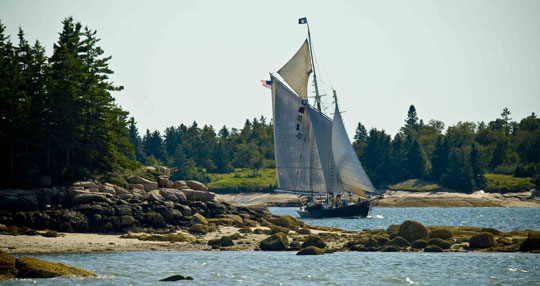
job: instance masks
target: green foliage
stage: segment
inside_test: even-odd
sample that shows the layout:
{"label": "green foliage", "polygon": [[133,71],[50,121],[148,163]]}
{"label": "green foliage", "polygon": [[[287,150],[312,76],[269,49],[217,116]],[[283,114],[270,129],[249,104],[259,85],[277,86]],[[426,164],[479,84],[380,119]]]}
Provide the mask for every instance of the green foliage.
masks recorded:
{"label": "green foliage", "polygon": [[487,181],[487,185],[484,191],[491,192],[499,192],[503,193],[512,192],[521,192],[528,191],[534,188],[535,184],[532,182],[531,178],[520,178],[514,177],[510,175],[494,174],[485,174]]}
{"label": "green foliage", "polygon": [[115,86],[108,79],[113,72],[108,66],[109,57],[104,56],[104,52],[98,45],[97,32],[83,26],[70,17],[62,22],[63,26],[58,42],[54,44],[52,55],[47,59],[45,51],[38,41],[32,46],[24,39],[24,32],[20,28],[18,36],[18,46],[14,47],[5,35],[5,27],[0,24],[0,98],[1,102],[0,115],[0,161],[2,168],[2,182],[7,185],[28,185],[33,183],[27,179],[42,175],[51,176],[54,183],[87,177],[108,172],[114,169],[133,166],[132,158],[133,146],[129,141],[129,131],[127,127],[127,112],[116,106],[112,92],[120,91],[124,88]]}
{"label": "green foliage", "polygon": [[210,182],[208,185],[209,190],[213,192],[222,193],[256,192],[272,192],[275,188],[275,169],[261,169],[255,176],[252,170],[246,170],[236,169],[234,173],[220,174],[209,174]]}

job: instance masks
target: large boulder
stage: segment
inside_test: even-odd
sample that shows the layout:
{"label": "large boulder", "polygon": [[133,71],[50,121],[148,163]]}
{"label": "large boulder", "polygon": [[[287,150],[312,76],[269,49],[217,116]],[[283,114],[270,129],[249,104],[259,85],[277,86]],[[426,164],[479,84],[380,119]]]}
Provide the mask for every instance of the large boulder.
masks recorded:
{"label": "large boulder", "polygon": [[157,181],[159,188],[167,188],[169,184],[169,178],[166,176],[159,176],[158,179],[158,183]]}
{"label": "large boulder", "polygon": [[324,249],[327,245],[325,241],[320,237],[317,235],[310,235],[306,240],[301,246],[303,248],[314,246],[318,248]]}
{"label": "large boulder", "polygon": [[469,246],[472,248],[486,248],[494,246],[495,244],[494,238],[492,234],[487,232],[483,232],[473,236],[469,239]]}
{"label": "large boulder", "polygon": [[85,189],[98,189],[98,185],[94,182],[88,181],[79,181],[81,182],[76,182],[71,186],[78,187],[83,187]]}
{"label": "large boulder", "polygon": [[387,245],[391,245],[401,247],[407,247],[410,245],[408,241],[402,237],[398,236],[387,242]]}
{"label": "large boulder", "polygon": [[130,184],[142,184],[144,188],[144,190],[148,192],[154,190],[158,189],[158,183],[141,177],[139,176],[131,176],[127,178],[127,179]]}
{"label": "large boulder", "polygon": [[419,239],[422,239],[427,241],[429,238],[429,232],[427,228],[425,226],[418,222],[410,220],[406,220],[400,225],[399,230],[397,235],[402,237],[406,239],[408,242],[412,242]]}
{"label": "large boulder", "polygon": [[112,195],[116,195],[116,191],[115,190],[114,185],[107,183],[101,185],[100,184],[98,188],[100,193],[108,193]]}
{"label": "large boulder", "polygon": [[177,181],[172,182],[172,186],[170,187],[177,189],[182,189],[189,188],[186,183],[185,181],[181,180]]}
{"label": "large boulder", "polygon": [[166,199],[166,200],[174,202],[183,202],[187,200],[187,199],[186,195],[182,192],[176,189],[172,189],[162,188],[164,189],[159,189],[159,191],[160,195]]}
{"label": "large boulder", "polygon": [[151,202],[161,202],[165,201],[165,198],[161,195],[159,190],[155,190],[150,191],[144,195],[144,200]]}
{"label": "large boulder", "polygon": [[192,201],[210,201],[214,200],[215,195],[212,193],[205,191],[201,191],[190,189],[181,189],[180,191],[184,193],[186,196],[187,200]]}
{"label": "large boulder", "polygon": [[86,277],[97,277],[97,275],[88,271],[78,268],[58,263],[45,261],[33,258],[24,257],[16,260],[16,265],[18,272],[16,278],[49,278],[63,276]]}
{"label": "large boulder", "polygon": [[276,233],[265,239],[260,242],[259,247],[261,250],[266,251],[278,251],[285,250],[289,247],[288,239],[286,235],[282,233]]}
{"label": "large boulder", "polygon": [[320,255],[324,254],[324,251],[321,249],[317,247],[313,246],[309,246],[309,247],[304,248],[299,251],[296,255]]}
{"label": "large boulder", "polygon": [[30,211],[37,210],[39,206],[38,201],[38,197],[35,191],[25,190],[2,190],[0,193],[0,209],[6,210],[21,211]]}
{"label": "large boulder", "polygon": [[208,189],[208,187],[202,183],[198,181],[191,180],[187,180],[189,181],[186,181],[187,186],[194,190],[203,191],[207,191]]}

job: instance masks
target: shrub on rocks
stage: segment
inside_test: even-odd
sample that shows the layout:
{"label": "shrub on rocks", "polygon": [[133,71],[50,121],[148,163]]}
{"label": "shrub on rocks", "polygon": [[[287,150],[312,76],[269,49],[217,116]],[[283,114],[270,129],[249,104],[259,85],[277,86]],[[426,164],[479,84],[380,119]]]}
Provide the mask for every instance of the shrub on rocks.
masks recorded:
{"label": "shrub on rocks", "polygon": [[266,251],[279,251],[287,249],[289,245],[287,236],[285,234],[281,233],[276,233],[265,239],[260,242],[259,247],[261,250]]}
{"label": "shrub on rocks", "polygon": [[402,237],[398,236],[388,242],[387,241],[387,245],[391,245],[401,247],[407,247],[409,246],[409,242],[405,239]]}
{"label": "shrub on rocks", "polygon": [[427,242],[424,240],[418,239],[420,240],[417,240],[412,243],[411,244],[411,248],[416,249],[421,249],[426,247],[427,246]]}
{"label": "shrub on rocks", "polygon": [[443,252],[443,250],[439,247],[435,245],[429,245],[424,248],[424,252]]}
{"label": "shrub on rocks", "polygon": [[469,246],[472,248],[486,248],[494,246],[495,244],[494,238],[492,234],[488,232],[484,232],[473,236],[469,239]]}
{"label": "shrub on rocks", "polygon": [[323,249],[327,246],[326,242],[319,236],[315,235],[310,235],[306,240],[301,246],[303,248],[314,246]]}
{"label": "shrub on rocks", "polygon": [[308,246],[298,251],[296,255],[320,255],[324,254],[324,251],[321,249],[315,246]]}
{"label": "shrub on rocks", "polygon": [[427,244],[430,245],[435,245],[441,248],[442,249],[447,249],[451,248],[452,245],[453,244],[448,241],[438,238],[432,238],[434,239],[430,239]]}
{"label": "shrub on rocks", "polygon": [[419,239],[428,240],[429,238],[429,232],[427,228],[425,226],[418,222],[410,220],[406,220],[401,224],[399,228],[398,235],[406,239],[407,241],[412,242]]}
{"label": "shrub on rocks", "polygon": [[452,230],[443,228],[444,229],[440,229],[432,230],[430,233],[430,238],[439,238],[444,240],[449,239],[453,237],[453,233]]}

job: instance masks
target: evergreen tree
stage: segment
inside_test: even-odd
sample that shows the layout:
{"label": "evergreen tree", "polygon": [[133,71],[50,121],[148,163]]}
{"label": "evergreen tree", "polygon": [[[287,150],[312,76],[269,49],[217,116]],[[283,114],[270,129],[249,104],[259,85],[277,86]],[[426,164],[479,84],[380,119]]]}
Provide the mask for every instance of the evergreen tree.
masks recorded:
{"label": "evergreen tree", "polygon": [[506,106],[501,114],[502,121],[504,122],[503,128],[504,126],[505,134],[508,135],[509,135],[511,130],[511,127],[510,122],[512,118],[508,117],[511,113],[507,107]]}
{"label": "evergreen tree", "polygon": [[412,144],[411,144],[407,154],[407,160],[408,170],[411,178],[421,178],[425,177],[428,173],[429,169],[429,164],[426,156],[420,145],[417,140],[413,140]]}
{"label": "evergreen tree", "polygon": [[443,136],[439,136],[435,145],[435,149],[431,160],[432,170],[431,174],[431,178],[436,181],[439,181],[442,175],[447,172],[448,164],[448,160],[450,149],[449,151],[448,141],[445,140]]}
{"label": "evergreen tree", "polygon": [[484,169],[481,163],[476,145],[476,144],[473,143],[471,148],[470,159],[470,163],[472,170],[472,174],[474,182],[476,188],[481,189],[485,188],[486,184],[486,180],[484,176],[484,172],[483,169]]}

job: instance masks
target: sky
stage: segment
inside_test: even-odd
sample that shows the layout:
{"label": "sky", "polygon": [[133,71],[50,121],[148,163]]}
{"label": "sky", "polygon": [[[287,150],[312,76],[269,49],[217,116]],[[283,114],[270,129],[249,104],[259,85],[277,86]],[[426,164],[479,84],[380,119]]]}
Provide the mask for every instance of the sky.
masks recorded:
{"label": "sky", "polygon": [[[146,129],[163,131],[167,127],[194,123],[212,125],[218,131],[222,126],[242,128],[246,119],[265,117],[272,119],[271,94],[260,82],[288,61],[307,37],[306,25],[298,25],[298,18],[307,17],[310,25],[318,73],[324,85],[336,88],[346,128],[351,138],[358,122],[369,128],[383,129],[393,136],[403,126],[409,106],[414,105],[420,118],[427,122],[431,119],[442,120],[448,127],[460,121],[489,121],[499,117],[504,107],[508,107],[515,121],[540,110],[540,0],[473,0],[289,1],[285,0],[265,1],[250,0],[228,1],[106,1],[54,0],[48,1],[0,0],[0,19],[15,44],[19,26],[23,29],[29,42],[39,40],[50,55],[62,29],[61,21],[69,16],[96,31],[106,55],[111,55],[110,67],[115,73],[111,78],[115,84],[125,86],[123,91],[114,93],[117,103],[135,117],[141,135]],[[327,95],[325,104],[331,104]]]}

